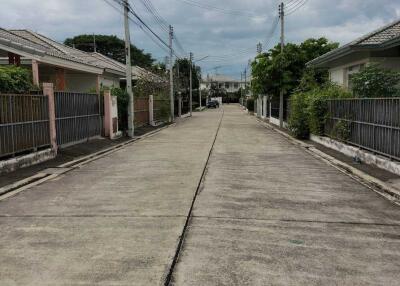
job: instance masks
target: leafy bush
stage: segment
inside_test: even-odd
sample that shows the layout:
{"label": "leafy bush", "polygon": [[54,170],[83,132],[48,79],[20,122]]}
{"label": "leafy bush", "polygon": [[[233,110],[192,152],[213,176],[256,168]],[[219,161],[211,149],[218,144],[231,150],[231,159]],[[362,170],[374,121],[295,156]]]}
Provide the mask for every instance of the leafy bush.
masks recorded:
{"label": "leafy bush", "polygon": [[323,135],[328,111],[327,99],[350,98],[351,94],[335,84],[330,83],[307,92],[298,92],[291,96],[291,108],[289,122],[289,128],[294,135],[295,136],[302,139],[307,138],[310,133],[317,135]]}
{"label": "leafy bush", "polygon": [[289,129],[295,137],[300,139],[304,139],[308,138],[310,132],[309,128],[307,108],[307,101],[308,93],[296,93],[291,97],[290,102],[291,111],[289,120],[288,125],[289,123]]}
{"label": "leafy bush", "polygon": [[361,70],[360,72],[353,75],[351,80],[352,84],[352,89],[355,96],[358,97],[374,98],[400,96],[399,88],[400,78],[400,73],[398,72],[381,68],[376,65],[370,65]]}
{"label": "leafy bush", "polygon": [[352,94],[335,84],[329,83],[322,87],[312,90],[309,94],[308,109],[309,119],[310,133],[317,135],[324,135],[324,128],[328,111],[327,99],[331,99],[350,98]]}
{"label": "leafy bush", "polygon": [[125,132],[128,128],[128,110],[129,96],[125,89],[117,88],[112,88],[111,91],[111,95],[117,97],[118,113],[118,121],[119,129]]}
{"label": "leafy bush", "polygon": [[13,66],[0,66],[0,93],[25,93],[30,91],[33,87],[31,80],[31,75],[30,71],[24,68]]}
{"label": "leafy bush", "polygon": [[350,139],[351,132],[350,127],[350,123],[344,120],[340,120],[334,125],[333,130],[332,130],[330,135],[331,137],[342,141],[346,141]]}
{"label": "leafy bush", "polygon": [[246,106],[249,112],[254,112],[254,99],[252,98],[248,98],[246,102],[247,106]]}

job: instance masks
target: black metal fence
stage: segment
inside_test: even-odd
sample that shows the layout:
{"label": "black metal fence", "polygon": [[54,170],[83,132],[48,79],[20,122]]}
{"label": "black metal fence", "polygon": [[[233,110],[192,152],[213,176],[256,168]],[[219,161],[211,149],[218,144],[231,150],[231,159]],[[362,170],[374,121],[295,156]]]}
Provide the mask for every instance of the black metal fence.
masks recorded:
{"label": "black metal fence", "polygon": [[377,99],[350,99],[328,100],[328,116],[325,128],[325,132],[327,136],[335,137],[340,132],[343,137],[339,139],[356,146],[393,159],[400,160],[400,98],[379,98]]}
{"label": "black metal fence", "polygon": [[66,92],[54,92],[55,100],[55,112],[56,118],[57,144],[61,147],[88,139],[97,136],[101,136],[103,127],[103,117],[100,96],[96,94],[76,93]]}
{"label": "black metal fence", "polygon": [[[279,119],[279,113],[280,107],[279,96],[277,99],[276,97],[271,100],[271,114],[270,116],[274,118]],[[289,119],[290,113],[290,101],[289,99],[285,99],[284,102],[283,117],[284,121],[287,121]]]}
{"label": "black metal fence", "polygon": [[48,111],[48,98],[40,94],[35,95],[17,94],[0,94],[0,158],[12,156],[21,153],[29,151],[34,151],[40,148],[50,146],[49,116]]}

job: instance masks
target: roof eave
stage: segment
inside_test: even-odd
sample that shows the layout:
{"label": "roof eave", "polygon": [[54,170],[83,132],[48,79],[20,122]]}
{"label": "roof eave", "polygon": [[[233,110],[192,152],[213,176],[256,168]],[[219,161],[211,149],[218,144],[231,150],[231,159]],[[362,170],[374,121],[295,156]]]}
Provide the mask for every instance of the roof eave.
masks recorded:
{"label": "roof eave", "polygon": [[351,54],[354,50],[353,47],[349,46],[348,47],[340,48],[335,52],[330,53],[332,54],[327,54],[313,60],[307,63],[306,64],[307,67],[324,68],[329,67],[329,65],[327,65],[327,63],[337,59],[344,56]]}

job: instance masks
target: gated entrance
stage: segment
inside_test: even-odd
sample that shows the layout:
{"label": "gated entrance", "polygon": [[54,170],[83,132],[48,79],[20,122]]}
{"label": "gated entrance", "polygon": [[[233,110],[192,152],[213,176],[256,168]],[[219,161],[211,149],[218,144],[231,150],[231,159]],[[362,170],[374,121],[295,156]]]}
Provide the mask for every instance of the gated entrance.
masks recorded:
{"label": "gated entrance", "polygon": [[23,152],[33,151],[50,146],[49,127],[48,102],[47,97],[40,94],[35,95],[27,94],[0,94],[0,158],[5,157],[14,156]]}
{"label": "gated entrance", "polygon": [[57,135],[57,142],[58,146],[63,147],[79,142],[88,140],[89,138],[102,135],[103,123],[103,114],[99,95],[94,94],[63,92],[54,92],[55,102],[56,127]]}

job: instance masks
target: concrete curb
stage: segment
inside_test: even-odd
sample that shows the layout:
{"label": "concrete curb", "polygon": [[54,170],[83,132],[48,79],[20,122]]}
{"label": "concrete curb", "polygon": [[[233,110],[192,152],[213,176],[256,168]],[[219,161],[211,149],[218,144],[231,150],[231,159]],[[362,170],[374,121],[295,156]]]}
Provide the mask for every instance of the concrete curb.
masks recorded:
{"label": "concrete curb", "polygon": [[294,138],[288,134],[276,128],[271,124],[261,120],[257,118],[256,120],[263,126],[274,131],[278,133],[287,139],[293,144],[305,149],[305,151],[314,157],[319,159],[327,163],[328,165],[332,166],[341,172],[349,176],[358,182],[372,190],[382,196],[396,204],[400,205],[400,190],[391,186],[384,182],[361,171],[319,150],[312,145],[307,144],[301,141]]}
{"label": "concrete curb", "polygon": [[392,161],[388,158],[383,157],[372,153],[357,147],[352,146],[345,143],[340,142],[331,138],[323,136],[311,135],[310,140],[326,147],[337,151],[347,156],[352,157],[357,157],[363,162],[369,165],[373,165],[379,168],[395,174],[400,176],[400,163],[398,162]]}
{"label": "concrete curb", "polygon": [[55,173],[53,172],[46,172],[46,170],[37,173],[37,174],[14,183],[0,188],[0,201],[4,200],[21,192],[30,188],[41,184],[71,171],[79,168],[91,162],[107,156],[122,149],[131,145],[135,143],[151,137],[164,130],[171,127],[175,127],[176,122],[138,137],[117,145],[97,152],[60,165],[51,169],[55,169],[59,168],[63,171]]}
{"label": "concrete curb", "polygon": [[7,173],[9,173],[18,169],[21,168],[32,166],[55,158],[57,154],[51,149],[49,148],[44,150],[13,158],[4,161],[0,161],[0,174]]}

